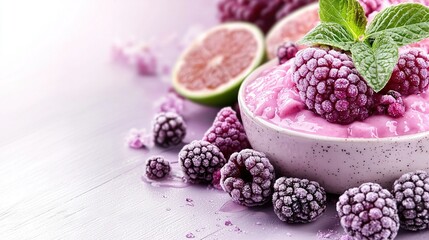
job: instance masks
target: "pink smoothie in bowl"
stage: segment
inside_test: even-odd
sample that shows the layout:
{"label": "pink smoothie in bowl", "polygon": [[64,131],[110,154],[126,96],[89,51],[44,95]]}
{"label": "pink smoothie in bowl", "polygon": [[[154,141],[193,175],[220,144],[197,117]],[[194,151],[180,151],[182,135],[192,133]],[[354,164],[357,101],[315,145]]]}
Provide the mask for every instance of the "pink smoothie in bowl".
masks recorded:
{"label": "pink smoothie in bowl", "polygon": [[270,123],[285,129],[322,136],[344,138],[383,138],[394,137],[413,134],[429,131],[429,93],[426,92],[419,95],[411,95],[403,98],[406,106],[406,112],[404,116],[399,118],[394,118],[384,115],[374,115],[363,121],[358,121],[345,125],[330,123],[321,117],[306,109],[304,103],[301,101],[291,77],[290,61],[284,64],[279,66],[273,62],[266,69],[255,75],[253,79],[249,79],[243,90],[244,103],[255,118],[259,118]]}

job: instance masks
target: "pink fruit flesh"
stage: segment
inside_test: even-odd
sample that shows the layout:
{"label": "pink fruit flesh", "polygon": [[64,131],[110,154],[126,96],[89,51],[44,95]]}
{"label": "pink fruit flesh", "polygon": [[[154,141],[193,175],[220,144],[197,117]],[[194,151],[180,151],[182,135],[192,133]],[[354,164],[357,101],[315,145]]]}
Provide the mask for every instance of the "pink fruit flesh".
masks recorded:
{"label": "pink fruit flesh", "polygon": [[221,29],[210,33],[199,45],[194,45],[184,58],[184,62],[178,73],[178,79],[179,83],[188,89],[193,90],[215,89],[231,80],[235,78],[247,68],[252,62],[256,54],[258,45],[256,40],[250,31],[239,29]]}

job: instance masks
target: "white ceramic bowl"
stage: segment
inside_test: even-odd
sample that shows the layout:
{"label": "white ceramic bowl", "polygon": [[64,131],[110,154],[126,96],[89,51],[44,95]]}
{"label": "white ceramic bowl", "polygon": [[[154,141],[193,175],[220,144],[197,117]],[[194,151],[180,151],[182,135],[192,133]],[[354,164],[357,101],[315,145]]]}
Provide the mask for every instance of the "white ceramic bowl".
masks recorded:
{"label": "white ceramic bowl", "polygon": [[404,173],[416,170],[424,170],[429,171],[429,132],[390,138],[371,139],[361,138],[348,138],[328,137],[298,132],[280,127],[255,116],[245,104],[243,96],[246,85],[258,76],[261,71],[277,63],[273,60],[254,71],[243,83],[240,89],[238,100],[244,127],[252,147],[256,150],[263,152],[267,155],[278,172],[284,176],[304,178],[317,181],[324,187],[327,192],[340,194],[349,188],[358,186],[365,182],[375,182],[391,190],[393,181],[398,178]]}

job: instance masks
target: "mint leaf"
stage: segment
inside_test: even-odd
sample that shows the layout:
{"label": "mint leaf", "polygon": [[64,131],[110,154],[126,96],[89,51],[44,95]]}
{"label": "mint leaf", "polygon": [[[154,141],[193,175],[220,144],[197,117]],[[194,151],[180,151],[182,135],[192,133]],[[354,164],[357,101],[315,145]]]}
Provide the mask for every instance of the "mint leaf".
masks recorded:
{"label": "mint leaf", "polygon": [[429,8],[419,4],[409,3],[407,4],[402,4],[387,8],[375,16],[374,20],[372,21],[367,30],[367,34],[369,38],[377,38],[379,35],[384,33],[390,36],[398,46],[402,46],[422,40],[429,37]]}
{"label": "mint leaf", "polygon": [[390,78],[394,68],[398,61],[399,55],[397,46],[392,38],[385,34],[381,34],[373,43],[372,47],[363,42],[358,42],[351,47],[352,58],[357,70],[366,81],[369,86],[374,89],[375,93],[381,91],[386,85]]}
{"label": "mint leaf", "polygon": [[351,33],[354,39],[354,40],[358,40],[360,36],[364,34],[367,23],[367,20],[364,11],[362,7],[357,0],[319,0],[319,15],[322,22],[328,22],[337,23],[341,25]]}
{"label": "mint leaf", "polygon": [[306,35],[303,39],[299,41],[300,44],[304,44],[311,45],[318,44],[327,45],[339,48],[345,50],[350,50],[352,44],[355,42],[352,35],[342,26],[336,23],[326,23],[322,22]]}

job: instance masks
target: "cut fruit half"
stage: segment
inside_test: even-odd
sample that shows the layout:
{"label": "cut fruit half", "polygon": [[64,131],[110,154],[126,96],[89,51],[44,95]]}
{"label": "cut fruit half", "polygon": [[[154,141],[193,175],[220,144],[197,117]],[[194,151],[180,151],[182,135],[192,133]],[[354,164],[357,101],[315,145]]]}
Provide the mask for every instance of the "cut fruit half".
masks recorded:
{"label": "cut fruit half", "polygon": [[277,54],[277,50],[279,46],[288,41],[295,42],[299,41],[303,37],[311,30],[320,22],[319,13],[318,14],[319,4],[317,3],[313,3],[296,11],[279,21],[270,31],[267,35],[266,40],[266,47],[269,59],[276,58]]}
{"label": "cut fruit half", "polygon": [[227,23],[219,25],[209,30],[198,37],[184,52],[179,59],[173,71],[173,86],[178,93],[191,100],[198,103],[214,106],[223,106],[236,102],[239,87],[243,80],[248,75],[264,61],[264,39],[263,34],[257,27],[247,23],[235,22],[237,23]]}

